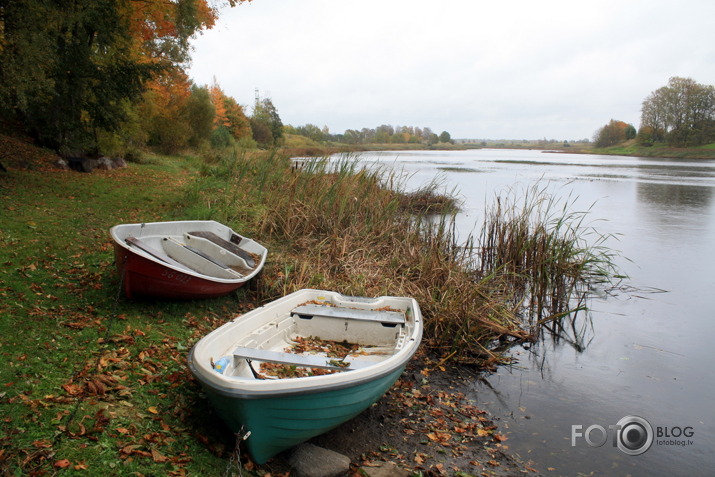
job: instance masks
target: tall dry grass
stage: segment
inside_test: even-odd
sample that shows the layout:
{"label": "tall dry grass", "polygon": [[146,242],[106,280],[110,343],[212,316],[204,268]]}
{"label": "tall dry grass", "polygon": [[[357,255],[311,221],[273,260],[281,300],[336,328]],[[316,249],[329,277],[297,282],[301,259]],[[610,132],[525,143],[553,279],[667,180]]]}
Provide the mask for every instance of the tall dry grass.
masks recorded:
{"label": "tall dry grass", "polygon": [[499,272],[504,278],[515,299],[525,306],[520,313],[534,325],[556,320],[570,313],[585,309],[588,298],[594,289],[614,287],[621,278],[614,263],[615,253],[607,244],[617,238],[610,234],[602,234],[587,220],[593,205],[582,211],[574,210],[575,198],[569,196],[561,200],[549,193],[545,184],[538,183],[522,190],[511,189],[497,196],[488,209],[477,245],[479,252],[479,268],[482,274]]}
{"label": "tall dry grass", "polygon": [[[325,288],[352,295],[405,295],[417,298],[425,316],[425,344],[444,358],[462,361],[499,360],[493,349],[494,343],[506,340],[527,340],[534,337],[533,324],[523,320],[519,291],[535,291],[540,285],[519,285],[518,279],[530,273],[520,265],[525,260],[532,262],[528,249],[541,246],[545,251],[556,245],[562,246],[561,239],[530,237],[534,229],[520,222],[525,217],[507,217],[502,208],[495,209],[479,244],[471,237],[466,244],[458,243],[454,226],[455,199],[437,192],[437,183],[414,192],[405,190],[404,181],[391,172],[363,168],[355,157],[324,158],[306,162],[299,169],[285,157],[272,153],[258,157],[236,154],[204,167],[204,178],[192,191],[190,199],[200,204],[197,213],[236,225],[269,246],[269,259],[257,288],[263,300],[270,300],[302,288]],[[539,271],[535,278],[550,277],[556,280],[573,266],[565,256],[560,269]],[[504,249],[504,242],[520,241],[523,254],[509,257]],[[512,228],[525,232],[526,236],[506,232]],[[537,305],[545,310],[544,297]],[[531,274],[540,268],[532,263]]]}

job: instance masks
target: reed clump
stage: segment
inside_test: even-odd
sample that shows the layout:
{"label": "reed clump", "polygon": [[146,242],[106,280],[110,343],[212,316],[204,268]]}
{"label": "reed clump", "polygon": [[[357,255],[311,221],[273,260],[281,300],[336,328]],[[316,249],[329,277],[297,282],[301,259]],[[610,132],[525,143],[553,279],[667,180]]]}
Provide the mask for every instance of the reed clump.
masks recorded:
{"label": "reed clump", "polygon": [[[597,288],[606,289],[613,287],[621,278],[614,263],[615,252],[606,246],[607,241],[616,238],[610,234],[601,234],[590,224],[585,221],[593,205],[584,211],[572,211],[575,200],[570,197],[560,201],[549,193],[546,185],[538,183],[520,192],[513,188],[498,196],[487,211],[477,246],[479,253],[479,269],[481,274],[498,273],[512,295],[512,300],[521,306],[520,313],[531,324],[555,320],[569,313],[583,309],[590,294]],[[539,327],[532,327],[537,334]]]}
{"label": "reed clump", "polygon": [[[364,168],[355,157],[323,158],[305,162],[298,168],[285,156],[271,153],[261,157],[234,154],[205,169],[204,179],[191,191],[197,204],[205,204],[200,212],[201,217],[208,215],[260,237],[270,250],[269,259],[257,287],[261,299],[270,300],[302,288],[325,288],[351,295],[405,295],[417,298],[425,316],[425,344],[444,358],[465,362],[496,362],[501,358],[492,350],[495,342],[532,339],[531,325],[525,325],[517,305],[515,278],[524,274],[503,264],[514,260],[502,257],[501,245],[490,242],[480,250],[489,250],[481,260],[471,237],[466,244],[457,242],[454,220],[458,205],[455,199],[439,192],[436,182],[416,192],[405,191],[404,182],[393,172]],[[499,221],[484,238],[501,236]]]}

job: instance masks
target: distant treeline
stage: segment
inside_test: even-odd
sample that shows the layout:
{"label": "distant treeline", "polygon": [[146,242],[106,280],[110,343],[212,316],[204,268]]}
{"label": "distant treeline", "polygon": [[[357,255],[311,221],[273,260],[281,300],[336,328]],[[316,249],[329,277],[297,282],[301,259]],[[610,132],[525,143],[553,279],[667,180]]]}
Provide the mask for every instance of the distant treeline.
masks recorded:
{"label": "distant treeline", "polygon": [[398,126],[382,125],[375,128],[349,129],[342,134],[331,134],[326,125],[322,128],[312,124],[297,127],[289,126],[285,128],[285,133],[300,135],[320,143],[331,142],[346,144],[423,144],[430,145],[440,143],[452,143],[451,134],[443,130],[438,136],[428,127]]}
{"label": "distant treeline", "polygon": [[702,85],[689,78],[672,77],[666,86],[660,88],[650,94],[642,103],[640,128],[636,130],[634,126],[621,121],[613,120],[596,132],[594,139],[595,147],[609,147],[630,139],[636,139],[639,144],[649,146],[655,143],[664,143],[673,147],[686,147],[703,145],[715,142],[715,87],[711,85]]}

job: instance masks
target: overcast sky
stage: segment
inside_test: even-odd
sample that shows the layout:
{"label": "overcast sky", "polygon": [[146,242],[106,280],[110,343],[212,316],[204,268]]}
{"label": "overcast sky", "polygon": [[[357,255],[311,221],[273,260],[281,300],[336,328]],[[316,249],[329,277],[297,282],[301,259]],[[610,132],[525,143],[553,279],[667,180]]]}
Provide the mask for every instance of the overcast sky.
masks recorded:
{"label": "overcast sky", "polygon": [[256,87],[262,96],[271,98],[284,124],[328,126],[332,133],[384,124],[429,127],[437,134],[446,129],[454,138],[577,140],[590,137],[612,118],[639,126],[641,102],[673,76],[689,77],[702,84],[715,84],[715,0],[430,0],[255,0],[251,3],[223,9],[217,25],[194,40],[190,75],[198,85],[210,84],[215,77],[226,94],[235,98],[250,113]]}

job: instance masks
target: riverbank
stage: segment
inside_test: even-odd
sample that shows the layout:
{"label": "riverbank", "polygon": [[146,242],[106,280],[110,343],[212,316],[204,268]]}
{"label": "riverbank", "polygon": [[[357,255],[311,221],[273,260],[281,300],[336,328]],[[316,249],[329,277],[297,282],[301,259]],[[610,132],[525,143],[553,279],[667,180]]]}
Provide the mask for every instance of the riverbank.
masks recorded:
{"label": "riverbank", "polygon": [[320,143],[305,137],[293,134],[286,134],[284,146],[281,147],[281,153],[289,157],[326,157],[334,154],[345,153],[355,153],[373,151],[404,151],[427,150],[464,150],[468,148],[460,144],[446,143],[438,143],[430,145],[419,143],[386,143],[364,144],[326,143]]}
{"label": "riverbank", "polygon": [[[553,147],[549,146],[544,148],[545,151],[553,153],[583,154],[639,157],[671,159],[715,159],[715,144],[711,144],[697,147],[680,148],[670,147],[661,144],[647,147],[638,145],[635,141],[631,140],[626,143],[607,148],[585,147]],[[504,149],[509,149],[509,147],[504,147]]]}
{"label": "riverbank", "polygon": [[[52,475],[62,471],[95,474],[220,475],[232,470],[235,442],[216,417],[184,364],[187,351],[199,338],[227,320],[285,292],[308,285],[336,288],[357,294],[376,294],[380,289],[381,263],[368,256],[360,270],[354,248],[343,259],[342,266],[329,270],[309,252],[319,244],[302,232],[313,223],[268,223],[259,209],[232,195],[220,178],[227,170],[194,157],[170,158],[149,155],[125,168],[88,174],[56,170],[52,153],[17,144],[17,149],[1,151],[8,172],[0,172],[3,212],[0,221],[0,320],[2,368],[0,397],[4,418],[0,425],[0,472],[10,474]],[[355,469],[388,460],[406,471],[508,475],[529,470],[508,455],[508,443],[486,415],[460,391],[459,369],[424,355],[380,403],[343,427],[331,442],[346,444]],[[119,297],[108,230],[113,224],[208,217],[240,225],[236,229],[250,237],[261,237],[271,252],[260,282],[233,295],[213,300],[180,303],[161,301],[132,302]],[[259,476],[283,465],[278,458],[266,467],[253,467],[243,456],[243,465]],[[396,271],[409,282],[415,279],[416,267]],[[245,173],[261,179],[260,164],[253,164]],[[375,218],[375,230],[389,231]],[[348,244],[334,240],[337,250]]]}
{"label": "riverbank", "polygon": [[292,157],[322,157],[345,152],[389,151],[432,150],[463,150],[487,148],[492,149],[511,149],[542,150],[554,153],[586,154],[683,159],[715,159],[715,144],[711,144],[697,147],[679,148],[670,147],[660,144],[646,147],[638,145],[634,140],[608,148],[596,148],[584,143],[573,144],[569,143],[508,141],[477,144],[448,144],[442,143],[429,146],[421,144],[372,144],[360,145],[332,144],[326,145],[310,141],[308,146],[304,140],[288,140],[284,153]]}
{"label": "riverbank", "polygon": [[645,147],[630,143],[631,144],[621,145],[603,149],[595,148],[583,151],[579,153],[606,155],[614,155],[655,158],[680,159],[715,159],[715,144],[711,144],[697,147],[683,148],[676,148],[663,145],[657,145],[649,147]]}

